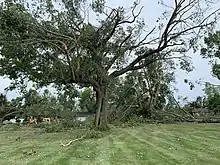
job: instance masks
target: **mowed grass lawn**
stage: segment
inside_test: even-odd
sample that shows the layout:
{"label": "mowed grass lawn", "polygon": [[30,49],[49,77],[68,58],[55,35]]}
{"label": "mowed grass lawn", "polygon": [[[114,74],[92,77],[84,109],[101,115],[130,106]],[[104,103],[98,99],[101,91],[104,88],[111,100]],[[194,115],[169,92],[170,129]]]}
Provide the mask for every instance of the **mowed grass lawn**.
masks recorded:
{"label": "mowed grass lawn", "polygon": [[[76,136],[74,132],[52,133],[43,134],[29,129],[25,131],[0,131],[0,165],[7,165],[73,165],[139,165],[183,165],[220,165],[220,124],[177,124],[157,125],[150,124],[148,125],[131,128],[122,128],[112,129],[110,133],[103,138],[99,139],[89,139],[76,142],[67,147],[60,146],[60,139],[64,142],[68,142]],[[20,140],[16,138],[21,137]]]}

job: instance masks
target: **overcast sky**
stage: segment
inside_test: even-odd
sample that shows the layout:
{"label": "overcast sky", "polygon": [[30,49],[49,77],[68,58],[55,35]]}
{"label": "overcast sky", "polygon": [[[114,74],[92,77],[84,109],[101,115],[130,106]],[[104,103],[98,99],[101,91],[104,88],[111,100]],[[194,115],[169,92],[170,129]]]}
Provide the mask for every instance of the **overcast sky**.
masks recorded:
{"label": "overcast sky", "polygon": [[[196,88],[191,91],[189,88],[183,81],[186,78],[192,81],[193,81],[197,80],[201,78],[204,82],[205,81],[211,82],[215,84],[220,84],[220,80],[215,79],[211,74],[211,68],[208,64],[208,60],[200,58],[199,51],[195,54],[189,52],[188,56],[192,56],[192,61],[195,68],[194,71],[188,74],[183,71],[179,70],[176,72],[176,76],[177,84],[175,85],[178,90],[179,90],[176,96],[179,95],[184,97],[189,96],[187,97],[191,100],[196,98],[196,96],[203,95],[203,91],[201,90],[205,87],[196,84]],[[165,9],[161,6],[157,4],[158,0],[141,0],[141,3],[144,7],[143,11],[141,15],[145,20],[146,24],[150,27],[152,27],[156,24],[156,20],[161,14],[164,10]],[[133,4],[133,0],[107,0],[107,5],[112,7],[119,6],[124,6],[129,7]],[[0,92],[4,92],[4,88],[8,86],[10,82],[10,80],[1,78],[0,76]],[[18,92],[14,91],[8,93],[8,98],[10,99],[16,96]],[[173,4],[173,0],[164,0],[165,3],[171,5]],[[2,0],[0,0],[1,3]],[[219,5],[220,7],[220,2]]]}

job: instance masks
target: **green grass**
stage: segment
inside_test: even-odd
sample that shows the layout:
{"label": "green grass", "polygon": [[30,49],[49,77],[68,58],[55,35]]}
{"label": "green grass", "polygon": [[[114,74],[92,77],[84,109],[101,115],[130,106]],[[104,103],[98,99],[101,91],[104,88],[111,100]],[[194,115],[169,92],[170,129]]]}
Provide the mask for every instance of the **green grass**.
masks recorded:
{"label": "green grass", "polygon": [[[131,128],[119,128],[111,130],[111,133],[100,139],[89,139],[76,142],[67,147],[60,146],[60,140],[67,142],[70,140],[75,138],[76,132],[53,133],[43,134],[30,129],[23,131],[0,131],[0,165],[82,165],[143,165],[183,165],[220,165],[220,124],[184,124],[176,125],[172,124],[166,125],[152,125],[154,124]],[[21,137],[20,139],[16,141],[17,137]]]}

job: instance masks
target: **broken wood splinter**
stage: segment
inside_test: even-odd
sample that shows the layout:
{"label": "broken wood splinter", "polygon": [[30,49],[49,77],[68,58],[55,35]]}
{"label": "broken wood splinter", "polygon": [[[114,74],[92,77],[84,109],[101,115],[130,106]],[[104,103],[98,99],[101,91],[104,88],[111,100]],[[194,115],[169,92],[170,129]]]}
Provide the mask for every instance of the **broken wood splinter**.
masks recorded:
{"label": "broken wood splinter", "polygon": [[77,139],[72,140],[66,144],[62,143],[62,141],[60,141],[62,147],[63,146],[65,147],[68,146],[74,142],[80,140],[84,138],[86,136],[83,136]]}

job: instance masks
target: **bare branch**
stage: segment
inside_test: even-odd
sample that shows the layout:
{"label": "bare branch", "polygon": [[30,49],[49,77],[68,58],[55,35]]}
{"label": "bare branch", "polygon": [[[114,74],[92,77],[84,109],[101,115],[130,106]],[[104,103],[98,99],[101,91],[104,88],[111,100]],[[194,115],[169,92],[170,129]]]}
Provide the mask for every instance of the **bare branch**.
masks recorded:
{"label": "bare branch", "polygon": [[147,57],[156,53],[158,53],[166,48],[166,46],[163,46],[157,49],[151,50],[150,50],[143,55],[138,57],[126,67],[118,71],[114,71],[111,75],[110,73],[110,76],[115,77],[116,77],[125,73],[128,71],[132,70],[133,67],[139,62],[143,59]]}
{"label": "bare branch", "polygon": [[179,6],[178,5],[178,4],[177,0],[175,0],[175,7]]}
{"label": "bare branch", "polygon": [[164,61],[173,59],[177,59],[186,60],[183,58],[186,58],[186,56],[182,56],[178,57],[171,57],[167,58],[169,57],[165,58],[166,57],[161,58],[157,58],[155,59],[140,65],[136,66],[135,66],[130,70],[132,71],[141,69],[157,61],[163,60]]}
{"label": "bare branch", "polygon": [[136,9],[137,5],[132,9],[132,13],[133,19],[131,21],[125,20],[120,22],[119,24],[126,24],[126,23],[130,24],[134,23],[137,18],[138,18],[142,11],[143,7],[143,5],[137,14],[135,16],[134,11]]}
{"label": "bare branch", "polygon": [[69,36],[56,32],[49,30],[45,28],[41,25],[39,25],[35,24],[36,27],[37,25],[37,28],[44,30],[44,31],[53,35],[57,38],[61,37],[62,39],[66,39],[73,40],[73,38]]}
{"label": "bare branch", "polygon": [[72,140],[66,144],[63,144],[61,140],[60,142],[61,146],[65,146],[64,147],[68,146],[74,142],[75,142],[84,138],[86,136],[82,136],[82,137]]}
{"label": "bare branch", "polygon": [[[119,24],[120,20],[119,11],[116,11],[116,14],[112,20],[115,20],[114,24],[110,32],[103,41],[102,39],[101,41],[102,42],[98,44],[98,48],[100,45],[105,45],[111,38],[114,34],[114,32],[115,32],[117,27]],[[111,14],[114,12],[112,11],[110,14]]]}
{"label": "bare branch", "polygon": [[175,18],[176,18],[178,14],[178,10],[181,6],[181,4],[178,4],[174,10],[171,16],[171,17],[168,22],[164,31],[162,35],[162,38],[158,46],[158,48],[161,47],[162,43],[164,43],[164,45],[167,44],[168,32],[170,27],[173,23],[174,21],[175,23]]}
{"label": "bare branch", "polygon": [[[109,63],[105,69],[108,71],[117,59],[119,58],[120,54],[116,54]],[[118,49],[122,49],[123,44],[129,39],[130,39],[130,38],[132,35],[133,30],[131,30],[131,31],[127,36],[126,38],[125,36],[125,38],[120,44],[118,47]]]}
{"label": "bare branch", "polygon": [[[143,5],[137,14],[134,13],[135,10],[138,5],[138,2],[132,9],[132,13],[133,19],[129,21],[130,20],[122,20],[121,22],[121,19],[119,11],[121,9],[114,10],[116,9],[112,9],[111,13],[108,15],[106,20],[110,18],[113,14],[115,11],[115,16],[111,19],[116,21],[114,23],[114,24],[111,31],[106,37],[105,39],[101,41],[102,42],[97,45],[99,45],[98,47],[101,45],[99,44],[104,45],[111,39],[115,32],[117,27],[122,24],[128,24],[126,23],[130,24],[134,23],[139,16],[143,8]],[[104,28],[102,27],[97,30],[98,33],[100,29],[101,31],[101,28]]]}
{"label": "bare branch", "polygon": [[[134,66],[142,60],[154,54],[162,52],[163,50],[169,47],[178,46],[176,45],[181,45],[184,43],[173,43],[175,44],[164,45],[159,48],[155,49],[148,50],[146,53],[141,56],[139,56],[132,62],[126,67],[118,71],[114,71],[110,76],[116,77],[125,73],[128,71],[134,70],[133,69],[134,67],[136,71],[137,69],[138,68],[142,69],[140,68],[142,67],[136,67]],[[159,57],[161,58],[156,60],[156,61],[161,59],[162,61],[163,59],[163,57]],[[153,62],[155,62],[154,60]],[[152,63],[151,61],[150,63]]]}
{"label": "bare branch", "polygon": [[[151,42],[144,43],[145,40],[155,31],[156,27],[156,25],[142,40],[137,44],[129,47],[126,49],[131,50],[132,50],[137,48],[141,46],[149,44]],[[155,39],[154,38],[154,40],[155,40]]]}
{"label": "bare branch", "polygon": [[[129,46],[130,47],[125,47],[125,51],[130,50],[130,51],[144,45],[148,44],[149,43],[144,43],[144,42],[147,38],[148,37],[153,33],[156,28],[156,26],[147,34],[146,35],[137,45]],[[115,55],[109,63],[109,64],[106,68],[108,71],[114,63],[119,57],[119,55]],[[131,37],[132,33],[132,31],[121,43],[119,46],[119,49],[122,48],[123,44]]]}

